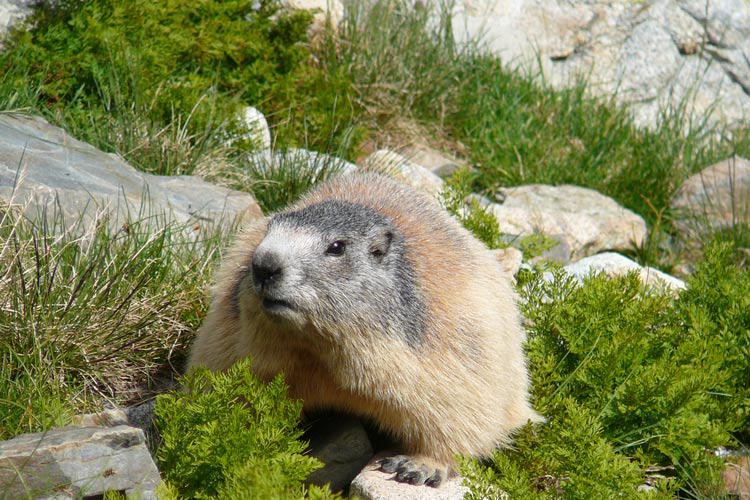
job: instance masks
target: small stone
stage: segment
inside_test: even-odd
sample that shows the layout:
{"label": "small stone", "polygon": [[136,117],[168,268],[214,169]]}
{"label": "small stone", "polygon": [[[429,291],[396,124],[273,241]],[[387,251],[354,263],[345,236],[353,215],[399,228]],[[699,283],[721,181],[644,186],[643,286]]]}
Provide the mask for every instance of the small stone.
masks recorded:
{"label": "small stone", "polygon": [[513,277],[517,274],[521,267],[523,259],[523,255],[521,251],[512,247],[508,247],[506,248],[491,250],[503,269],[508,275]]}
{"label": "small stone", "polygon": [[249,106],[242,111],[242,121],[245,128],[247,129],[247,133],[236,139],[239,140],[246,140],[252,143],[256,150],[265,150],[270,149],[272,145],[270,131],[265,117],[260,111],[253,107]]}
{"label": "small stone", "polygon": [[121,492],[144,499],[156,499],[156,488],[160,482],[160,476],[146,446],[143,431],[120,424],[114,427],[68,427],[53,429],[47,432],[20,435],[8,441],[0,442],[0,483],[3,487],[4,498],[86,498],[110,492]]}
{"label": "small stone", "polygon": [[618,204],[612,199],[591,189],[575,186],[524,185],[518,187],[501,189],[500,195],[505,199],[502,204],[489,203],[486,207],[496,218],[501,232],[521,237],[538,233],[556,238],[565,243],[570,250],[570,258],[578,258],[607,250],[628,250],[641,245],[647,234],[646,223],[641,217]]}
{"label": "small stone", "polygon": [[307,10],[313,12],[313,20],[310,27],[308,35],[312,38],[319,36],[324,31],[329,20],[331,28],[335,31],[340,23],[344,16],[344,6],[340,0],[283,0],[282,5],[288,9]]}
{"label": "small stone", "polygon": [[359,420],[352,417],[336,415],[328,415],[317,418],[311,424],[311,428],[305,433],[305,439],[309,441],[310,454],[324,463],[324,467],[315,471],[308,477],[307,482],[318,485],[328,484],[332,491],[343,491],[373,456],[374,452],[366,431]]}
{"label": "small stone", "polygon": [[437,198],[442,191],[444,182],[440,177],[423,166],[411,161],[397,153],[390,150],[382,149],[373,153],[362,162],[362,170],[378,172],[393,176],[398,180],[416,189]]}
{"label": "small stone", "polygon": [[664,288],[671,291],[678,291],[686,288],[684,281],[650,267],[644,267],[622,255],[616,253],[608,252],[584,258],[574,263],[565,266],[564,270],[570,275],[581,281],[592,273],[604,273],[610,276],[621,276],[633,271],[637,272],[643,283],[648,286],[658,288]]}
{"label": "small stone", "polygon": [[79,415],[74,416],[71,423],[75,426],[80,427],[112,427],[120,425],[129,425],[129,421],[128,416],[124,410],[119,408],[115,409],[108,409],[98,412]]}
{"label": "small stone", "polygon": [[744,500],[750,499],[750,456],[740,456],[742,457],[732,458],[725,464],[725,468],[723,472],[723,481],[729,494],[737,498]]}
{"label": "small stone", "polygon": [[424,167],[440,177],[447,177],[466,165],[464,162],[424,144],[416,144],[406,148],[400,153],[410,161],[416,164]]}
{"label": "small stone", "polygon": [[370,462],[356,477],[351,483],[350,492],[351,496],[357,496],[362,500],[389,500],[393,499],[408,500],[455,500],[462,499],[468,492],[468,488],[462,484],[463,478],[459,476],[448,479],[437,488],[426,486],[416,486],[398,482],[392,479],[393,474],[380,471],[377,461],[393,454],[377,454]]}
{"label": "small stone", "polygon": [[296,170],[304,170],[315,176],[326,176],[334,173],[339,174],[349,174],[357,171],[359,167],[347,161],[331,155],[315,152],[300,148],[288,148],[290,149],[272,151],[266,150],[253,153],[248,156],[248,163],[255,169],[261,173],[270,173],[278,169],[286,168]]}

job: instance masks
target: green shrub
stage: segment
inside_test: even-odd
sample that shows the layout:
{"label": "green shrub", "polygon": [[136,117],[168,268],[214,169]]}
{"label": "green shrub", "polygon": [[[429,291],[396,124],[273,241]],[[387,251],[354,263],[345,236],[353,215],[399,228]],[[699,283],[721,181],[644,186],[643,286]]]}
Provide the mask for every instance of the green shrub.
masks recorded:
{"label": "green shrub", "polygon": [[528,335],[527,350],[530,364],[534,407],[549,419],[547,424],[522,430],[513,450],[499,451],[487,465],[472,463],[466,468],[477,496],[490,484],[510,492],[512,498],[538,495],[577,498],[608,498],[621,495],[636,496],[650,465],[673,468],[673,479],[661,483],[659,492],[669,495],[679,490],[694,496],[709,496],[721,493],[721,462],[709,450],[747,439],[749,427],[750,379],[750,274],[731,265],[732,249],[725,245],[711,247],[706,259],[679,297],[646,293],[636,274],[612,280],[603,276],[589,278],[581,287],[559,272],[550,283],[538,276],[522,289]]}
{"label": "green shrub", "polygon": [[139,167],[160,173],[192,173],[195,163],[166,168],[173,144],[162,136],[190,137],[185,147],[217,146],[226,135],[238,132],[237,113],[241,106],[249,104],[261,108],[275,127],[278,145],[310,144],[323,147],[345,133],[352,116],[350,84],[344,71],[329,71],[314,65],[307,44],[307,31],[312,17],[308,11],[281,11],[277,0],[187,1],[99,0],[88,2],[65,2],[52,7],[39,7],[29,23],[30,31],[16,31],[0,56],[0,103],[6,107],[27,107],[44,114],[66,128],[73,135],[106,150],[119,152]]}
{"label": "green shrub", "polygon": [[471,193],[471,181],[473,177],[468,169],[462,169],[455,173],[446,181],[441,196],[441,202],[445,209],[450,213],[468,230],[478,239],[491,249],[501,248],[506,246],[496,218],[479,204],[478,200],[472,199],[467,203],[467,198]]}
{"label": "green shrub", "polygon": [[288,399],[286,387],[281,376],[264,385],[252,373],[250,360],[242,360],[224,373],[215,374],[205,369],[196,369],[183,379],[184,391],[158,396],[156,407],[156,422],[161,434],[161,442],[157,452],[159,467],[163,477],[182,498],[259,498],[282,499],[307,497],[326,498],[333,496],[326,489],[311,487],[308,491],[302,484],[303,480],[321,465],[316,459],[302,454],[306,446],[299,439],[303,433],[297,426],[302,404]]}

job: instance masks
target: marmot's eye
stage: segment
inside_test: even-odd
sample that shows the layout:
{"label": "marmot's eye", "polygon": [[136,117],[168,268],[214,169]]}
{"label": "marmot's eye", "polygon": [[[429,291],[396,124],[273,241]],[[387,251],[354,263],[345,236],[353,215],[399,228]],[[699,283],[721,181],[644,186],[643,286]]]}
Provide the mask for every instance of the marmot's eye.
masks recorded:
{"label": "marmot's eye", "polygon": [[339,240],[335,241],[329,245],[326,251],[327,255],[339,256],[343,254],[346,246],[346,242]]}

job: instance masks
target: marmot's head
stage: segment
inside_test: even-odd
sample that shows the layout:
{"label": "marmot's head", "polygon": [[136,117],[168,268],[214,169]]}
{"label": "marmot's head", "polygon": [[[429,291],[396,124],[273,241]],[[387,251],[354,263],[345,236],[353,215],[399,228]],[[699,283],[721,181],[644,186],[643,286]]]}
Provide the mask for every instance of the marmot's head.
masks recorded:
{"label": "marmot's head", "polygon": [[368,207],[340,200],[328,200],[296,210],[278,213],[269,220],[266,235],[253,253],[250,275],[239,285],[257,295],[264,315],[300,328],[311,325],[329,335],[353,334],[352,330],[373,331],[402,335],[409,342],[418,340],[424,328],[425,314],[424,301],[417,287],[415,275],[407,254],[406,241],[391,219]]}

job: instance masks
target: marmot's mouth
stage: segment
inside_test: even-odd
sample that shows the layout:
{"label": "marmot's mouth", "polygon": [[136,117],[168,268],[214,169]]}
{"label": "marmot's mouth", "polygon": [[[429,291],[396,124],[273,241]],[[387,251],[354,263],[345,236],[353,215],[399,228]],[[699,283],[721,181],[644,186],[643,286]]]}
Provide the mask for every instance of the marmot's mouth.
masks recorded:
{"label": "marmot's mouth", "polygon": [[291,303],[287,302],[288,301],[278,299],[264,298],[262,301],[263,308],[270,312],[281,312],[285,309],[294,309]]}

